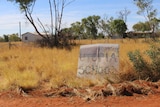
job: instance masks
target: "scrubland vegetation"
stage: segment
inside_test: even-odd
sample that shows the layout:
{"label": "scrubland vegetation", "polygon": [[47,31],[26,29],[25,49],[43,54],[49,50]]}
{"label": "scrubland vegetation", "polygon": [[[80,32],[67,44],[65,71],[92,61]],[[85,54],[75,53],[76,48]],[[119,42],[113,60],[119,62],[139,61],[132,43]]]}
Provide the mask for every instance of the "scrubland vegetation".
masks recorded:
{"label": "scrubland vegetation", "polygon": [[[77,70],[79,53],[79,49],[80,45],[85,44],[90,44],[91,42],[90,40],[86,40],[76,41],[78,45],[74,47],[70,50],[53,48],[54,49],[46,48],[42,48],[22,43],[17,43],[9,49],[8,44],[2,43],[0,45],[0,88],[1,92],[3,90],[14,89],[17,87],[30,88],[28,89],[41,88],[46,89],[57,88],[65,85],[65,86],[78,88],[83,87],[88,87],[98,85],[103,85],[109,82],[119,82],[128,80],[131,81],[137,79],[141,79],[134,68],[134,64],[129,60],[128,53],[131,51],[139,50],[142,53],[149,49],[150,43],[152,42],[147,42],[143,40],[132,40],[127,39],[123,40],[110,40],[92,40],[92,44],[99,43],[119,44],[120,46],[119,55],[120,65],[120,69],[118,74],[111,74],[111,77],[113,77],[112,81],[109,81],[109,79],[104,80],[106,81],[94,80],[90,80],[79,78],[75,75],[77,75]],[[150,61],[150,59],[146,56],[143,57],[148,61]]]}

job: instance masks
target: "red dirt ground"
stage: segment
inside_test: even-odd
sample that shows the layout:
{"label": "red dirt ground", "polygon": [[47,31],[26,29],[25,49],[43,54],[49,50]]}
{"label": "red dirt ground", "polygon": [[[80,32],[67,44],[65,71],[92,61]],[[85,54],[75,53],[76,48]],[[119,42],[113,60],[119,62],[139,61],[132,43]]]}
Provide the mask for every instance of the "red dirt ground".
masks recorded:
{"label": "red dirt ground", "polygon": [[[0,107],[160,107],[160,102],[159,104],[160,98],[160,88],[158,84],[158,87],[154,88],[152,87],[151,93],[147,94],[148,95],[140,94],[135,94],[132,96],[113,96],[115,95],[104,97],[99,97],[92,100],[88,100],[88,101],[81,97],[76,95],[72,95],[72,93],[66,94],[68,96],[65,96],[65,93],[57,94],[54,97],[55,91],[55,90],[50,91],[42,90],[32,90],[31,92],[23,93],[19,93],[16,91],[9,91],[1,92],[0,95]],[[149,83],[143,82],[141,85],[147,86],[145,85]],[[99,90],[103,88],[99,87],[97,88],[95,88],[95,90]],[[71,91],[66,91],[69,92],[74,91],[71,89],[66,89]],[[84,90],[79,91],[83,93]]]}

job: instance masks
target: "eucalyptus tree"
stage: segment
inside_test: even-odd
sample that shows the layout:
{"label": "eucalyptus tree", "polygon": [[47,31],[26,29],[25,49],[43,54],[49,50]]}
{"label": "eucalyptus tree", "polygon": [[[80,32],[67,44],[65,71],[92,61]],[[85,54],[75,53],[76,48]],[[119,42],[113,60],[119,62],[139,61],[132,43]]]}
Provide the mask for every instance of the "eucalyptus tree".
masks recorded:
{"label": "eucalyptus tree", "polygon": [[148,23],[151,29],[152,29],[153,37],[154,39],[154,34],[155,30],[157,23],[156,25],[157,21],[153,19],[155,19],[156,18],[157,14],[157,9],[154,9],[152,4],[153,2],[153,0],[133,0],[136,5],[139,9],[137,13],[138,14],[144,16],[144,17],[146,20],[146,21],[150,22]]}
{"label": "eucalyptus tree", "polygon": [[82,21],[82,27],[84,28],[84,32],[90,37],[94,37],[92,38],[96,39],[98,31],[98,26],[100,18],[100,16],[92,15],[94,16],[90,16],[86,18],[83,18]]}
{"label": "eucalyptus tree", "polygon": [[125,23],[127,23],[127,16],[132,12],[130,11],[126,8],[125,9],[118,12],[119,16],[120,19],[124,20]]}
{"label": "eucalyptus tree", "polygon": [[139,22],[135,24],[134,24],[132,28],[135,30],[133,31],[142,31],[142,32],[151,30],[151,29],[148,23],[150,22]]}
{"label": "eucalyptus tree", "polygon": [[125,21],[120,19],[116,19],[112,21],[111,24],[112,31],[116,34],[117,34],[122,37],[123,37],[123,35],[126,31],[127,30],[127,26],[125,22],[123,22]]}
{"label": "eucalyptus tree", "polygon": [[109,17],[104,16],[104,18],[99,21],[99,29],[103,35],[110,37],[114,34],[113,33],[111,26],[111,22],[113,21],[113,17],[107,18]]}
{"label": "eucalyptus tree", "polygon": [[79,39],[84,37],[81,36],[83,36],[84,30],[84,29],[81,22],[77,21],[77,22],[71,24],[71,28],[73,32],[73,35],[77,37],[79,37]]}
{"label": "eucalyptus tree", "polygon": [[[50,31],[48,35],[48,31],[47,33],[48,25],[46,28],[45,24],[38,18],[36,20],[33,16],[33,12],[36,1],[37,0],[7,0],[13,2],[14,2],[18,4],[22,13],[24,13],[25,16],[30,23],[34,28],[35,30],[38,34],[40,36],[46,41],[46,45],[51,46],[49,47],[58,46],[59,44],[61,39],[59,39],[60,35],[61,29],[62,20],[65,7],[70,4],[70,3],[74,1],[75,0],[49,0],[45,2],[48,2],[50,11],[50,29],[49,27]],[[40,31],[41,30],[46,33],[45,34],[44,36]],[[41,29],[38,28],[40,27]],[[54,11],[54,15],[53,13]],[[38,21],[38,25],[37,23]]]}

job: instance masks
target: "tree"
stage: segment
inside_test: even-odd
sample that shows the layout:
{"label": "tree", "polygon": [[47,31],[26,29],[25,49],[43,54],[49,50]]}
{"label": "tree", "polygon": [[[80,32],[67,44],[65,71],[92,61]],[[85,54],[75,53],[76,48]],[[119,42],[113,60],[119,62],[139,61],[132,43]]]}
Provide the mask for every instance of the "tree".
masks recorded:
{"label": "tree", "polygon": [[119,19],[116,19],[111,22],[111,27],[112,31],[122,37],[123,37],[123,35],[126,31],[127,30],[127,26],[123,20]]}
{"label": "tree", "polygon": [[83,29],[82,23],[77,21],[77,22],[71,24],[71,29],[74,36],[79,37],[79,39],[82,38],[83,33],[84,31],[84,27]]}
{"label": "tree", "polygon": [[8,35],[3,35],[4,39],[5,42],[9,42],[9,38]]}
{"label": "tree", "polygon": [[0,42],[4,42],[4,38],[0,36]]}
{"label": "tree", "polygon": [[111,22],[113,21],[113,17],[111,17],[108,19],[109,18],[105,16],[104,18],[99,21],[99,26],[100,30],[102,33],[102,34],[106,36],[106,34],[109,38],[110,37],[114,34],[113,33],[111,26]]}
{"label": "tree", "polygon": [[[55,43],[56,47],[59,41],[57,40],[59,39],[60,41],[59,36],[64,36],[59,34],[62,34],[60,33],[61,31],[61,26],[63,15],[64,10],[66,6],[70,4],[70,3],[74,1],[75,0],[68,0],[68,3],[67,0],[53,0],[54,11],[55,15],[55,21],[54,19],[55,25]],[[51,19],[52,25],[51,23],[51,28],[53,28],[53,20],[52,9],[51,0],[49,0],[50,8],[51,15]],[[53,34],[53,29],[52,32]],[[65,40],[64,42],[66,42]]]}
{"label": "tree", "polygon": [[12,41],[16,41],[14,42],[19,41],[20,41],[22,40],[18,37],[18,33],[14,34],[9,35],[9,40]]}
{"label": "tree", "polygon": [[[34,6],[36,2],[36,0],[7,0],[13,2],[14,2],[18,4],[19,4],[20,9],[25,15],[25,16],[27,19],[31,24],[34,28],[37,33],[43,38],[45,43],[46,43],[46,45],[51,47],[61,45],[59,44],[61,39],[58,37],[62,37],[60,35],[62,19],[63,17],[64,8],[73,1],[75,0],[68,1],[66,0],[48,0],[49,5],[50,9],[50,30],[49,35],[47,31],[48,27],[47,29],[38,17],[35,22],[35,18],[34,20],[33,16],[32,12],[33,13]],[[40,31],[40,29],[38,29],[38,25],[43,31],[44,33],[45,31],[45,35],[43,35]],[[54,10],[54,16],[53,13],[53,8]],[[36,22],[37,20],[38,24],[36,24]],[[55,25],[54,23],[55,21]]]}
{"label": "tree", "polygon": [[154,30],[152,31],[156,31],[155,32],[159,30],[160,24],[160,19],[154,18],[150,21],[152,21],[154,28],[153,26]]}
{"label": "tree", "polygon": [[[157,10],[153,8],[152,2],[154,1],[152,0],[134,0],[134,2],[139,9],[137,13],[137,14],[142,15],[143,15],[146,20],[146,21],[150,22],[148,23],[151,29],[152,29],[152,33],[154,34],[155,30],[155,20],[152,19],[156,18],[157,12]],[[154,39],[154,36],[153,37]]]}
{"label": "tree", "polygon": [[127,22],[127,17],[131,12],[129,10],[128,11],[126,7],[125,9],[120,11],[119,14],[119,19],[125,20],[124,21],[126,24]]}
{"label": "tree", "polygon": [[83,18],[82,21],[82,25],[84,29],[85,27],[84,33],[85,31],[87,35],[94,38],[95,40],[98,32],[98,25],[100,18],[100,16],[98,16],[92,15],[94,16],[90,16],[86,18]]}
{"label": "tree", "polygon": [[142,32],[146,31],[150,31],[151,29],[148,23],[150,22],[144,22],[146,23],[141,22],[137,22],[139,23],[134,24],[132,28],[136,31],[142,31]]}

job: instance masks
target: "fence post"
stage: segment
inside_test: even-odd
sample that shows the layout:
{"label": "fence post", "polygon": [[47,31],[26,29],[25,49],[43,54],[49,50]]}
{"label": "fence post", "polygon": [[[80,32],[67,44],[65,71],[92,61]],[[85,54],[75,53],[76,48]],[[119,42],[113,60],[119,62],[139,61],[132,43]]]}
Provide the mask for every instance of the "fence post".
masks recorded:
{"label": "fence post", "polygon": [[8,44],[9,43],[8,47],[9,45],[9,51],[11,48],[11,42],[9,40]]}

